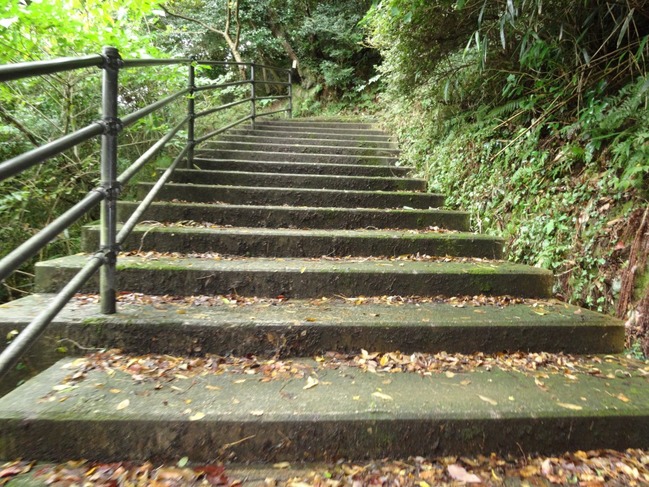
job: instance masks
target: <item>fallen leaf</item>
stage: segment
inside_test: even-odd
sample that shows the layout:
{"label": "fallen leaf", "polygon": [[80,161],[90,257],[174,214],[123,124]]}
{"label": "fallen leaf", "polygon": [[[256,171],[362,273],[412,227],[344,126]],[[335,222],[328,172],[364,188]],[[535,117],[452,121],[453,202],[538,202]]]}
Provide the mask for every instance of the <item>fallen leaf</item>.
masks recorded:
{"label": "fallen leaf", "polygon": [[481,400],[486,402],[494,406],[498,404],[498,402],[490,398],[486,397],[487,396],[478,395],[478,396]]}
{"label": "fallen leaf", "polygon": [[312,388],[318,385],[319,384],[319,380],[311,376],[310,375],[307,379],[307,383],[303,388],[304,390]]}
{"label": "fallen leaf", "polygon": [[451,372],[452,371],[448,371],[446,372],[445,373],[445,374],[447,378],[451,378],[455,377],[455,373]]}
{"label": "fallen leaf", "polygon": [[110,389],[109,392],[115,394],[119,393],[122,391],[119,389]]}
{"label": "fallen leaf", "polygon": [[572,410],[577,410],[575,411],[581,410],[584,408],[581,406],[569,403],[564,403],[558,402],[557,404],[561,407]]}
{"label": "fallen leaf", "polygon": [[256,416],[261,416],[265,413],[264,412],[263,410],[254,410],[250,412],[251,415]]}
{"label": "fallen leaf", "polygon": [[616,396],[619,400],[620,400],[626,403],[630,401],[630,399],[622,393],[621,393]]}
{"label": "fallen leaf", "polygon": [[527,465],[519,470],[519,474],[524,478],[528,478],[539,474],[539,467],[535,465]]}
{"label": "fallen leaf", "polygon": [[372,396],[385,400],[389,400],[390,401],[394,399],[390,396],[381,392],[375,392],[371,394],[373,395]]}
{"label": "fallen leaf", "polygon": [[273,466],[273,468],[278,469],[286,469],[290,468],[290,463],[288,462],[278,462],[280,463],[275,463]]}
{"label": "fallen leaf", "polygon": [[481,483],[482,479],[476,475],[469,473],[461,466],[456,464],[451,464],[453,465],[448,465],[447,469],[451,477],[456,480],[467,483]]}
{"label": "fallen leaf", "polygon": [[205,417],[205,413],[201,412],[196,412],[195,414],[189,417],[189,420],[192,421],[196,421],[204,418]]}
{"label": "fallen leaf", "polygon": [[129,399],[125,399],[118,404],[116,408],[118,410],[122,410],[126,408],[130,405],[130,401]]}
{"label": "fallen leaf", "polygon": [[190,459],[186,456],[184,457],[183,457],[178,461],[177,466],[180,468],[184,468],[187,464],[189,460]]}

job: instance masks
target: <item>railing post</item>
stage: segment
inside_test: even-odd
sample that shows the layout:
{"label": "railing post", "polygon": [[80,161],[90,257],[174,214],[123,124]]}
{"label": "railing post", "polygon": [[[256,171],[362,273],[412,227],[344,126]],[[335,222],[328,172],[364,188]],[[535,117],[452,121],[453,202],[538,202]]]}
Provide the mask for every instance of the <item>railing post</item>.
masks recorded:
{"label": "railing post", "polygon": [[256,97],[255,74],[255,64],[251,62],[250,67],[250,71],[251,77],[250,75],[251,91],[251,127],[254,131],[255,127],[256,107]]}
{"label": "railing post", "polygon": [[288,91],[289,101],[288,114],[288,118],[292,118],[293,106],[293,97],[292,76],[292,69],[289,69],[288,74]]}
{"label": "railing post", "polygon": [[116,312],[116,298],[117,290],[116,273],[117,247],[116,243],[117,227],[116,209],[119,192],[119,184],[117,180],[117,137],[121,127],[121,122],[118,116],[118,75],[122,63],[118,50],[113,47],[104,47],[103,52],[104,62],[103,66],[102,97],[102,119],[104,126],[101,148],[101,184],[106,194],[101,206],[101,222],[100,247],[106,259],[100,271],[100,286],[101,312],[105,314],[112,314]]}
{"label": "railing post", "polygon": [[192,60],[189,64],[188,75],[188,87],[189,91],[187,108],[188,112],[187,143],[188,147],[186,168],[190,169],[192,167],[194,158],[195,138],[195,100],[194,96],[195,92],[195,73],[194,56],[192,56]]}

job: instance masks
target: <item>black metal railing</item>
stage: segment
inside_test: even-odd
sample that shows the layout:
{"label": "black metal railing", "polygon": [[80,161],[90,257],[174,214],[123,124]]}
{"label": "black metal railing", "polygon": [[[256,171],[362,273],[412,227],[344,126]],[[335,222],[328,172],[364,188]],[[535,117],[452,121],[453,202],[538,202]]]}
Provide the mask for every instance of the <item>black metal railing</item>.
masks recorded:
{"label": "black metal railing", "polygon": [[[117,49],[105,46],[103,54],[0,66],[0,82],[95,67],[103,70],[102,89],[102,119],[74,132],[8,160],[0,163],[0,181],[16,175],[86,141],[101,136],[100,170],[100,185],[40,231],[0,260],[0,281],[5,279],[35,255],[57,236],[101,203],[100,248],[88,260],[81,270],[69,281],[50,303],[0,354],[0,378],[9,371],[41,335],[52,320],[95,273],[100,270],[100,304],[102,314],[116,313],[116,266],[118,250],[178,165],[183,161],[191,168],[197,145],[239,124],[250,121],[253,129],[258,117],[284,112],[292,117],[292,85],[291,70],[252,63],[235,63],[193,59],[122,59]],[[186,89],[179,91],[121,118],[118,112],[120,70],[165,65],[186,65],[188,70],[188,83]],[[144,117],[153,113],[183,97],[187,98],[187,115],[131,164],[122,174],[118,175],[117,161],[120,132]],[[185,127],[187,136],[183,148],[118,232],[117,227],[117,202],[121,189],[176,136]],[[201,111],[195,112],[195,96],[197,92],[250,85],[250,97]],[[250,73],[250,78],[241,81],[195,86],[195,67],[200,65],[242,68]],[[250,113],[234,122],[197,137],[195,123],[198,119],[245,103],[250,103]],[[255,75],[256,66],[287,75],[286,82],[258,80]],[[258,113],[256,103],[261,100],[287,100],[287,108]],[[257,96],[257,85],[277,85],[287,94],[262,96]]]}

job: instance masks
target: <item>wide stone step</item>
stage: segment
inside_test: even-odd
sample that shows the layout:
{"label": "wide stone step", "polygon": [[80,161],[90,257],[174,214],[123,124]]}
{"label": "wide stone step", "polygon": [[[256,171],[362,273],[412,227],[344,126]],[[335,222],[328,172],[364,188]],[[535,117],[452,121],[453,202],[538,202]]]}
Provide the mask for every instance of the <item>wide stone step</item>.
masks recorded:
{"label": "wide stone step", "polygon": [[357,129],[338,126],[339,127],[320,127],[309,124],[300,125],[287,123],[281,123],[257,122],[254,129],[258,130],[282,132],[292,132],[296,133],[303,132],[307,132],[311,133],[315,132],[333,134],[365,135],[374,136],[380,136],[387,137],[386,133],[380,130],[372,129]]}
{"label": "wide stone step", "polygon": [[255,123],[255,127],[264,130],[302,131],[305,130],[315,132],[343,132],[359,134],[378,135],[388,135],[373,124],[361,123],[333,122],[306,122],[294,120],[260,120]]}
{"label": "wide stone step", "polygon": [[[553,277],[549,271],[527,266],[498,261],[468,262],[443,262],[358,259],[331,260],[262,258],[225,260],[221,258],[199,258],[156,255],[145,258],[137,257],[121,257],[118,261],[120,290],[162,295],[235,294],[243,296],[306,298],[341,295],[345,296],[422,295],[420,296],[485,294],[543,298],[551,296]],[[76,274],[86,261],[87,257],[76,255],[37,263],[35,282],[36,292],[57,292]],[[82,292],[97,292],[99,278],[95,277],[84,286]]]}
{"label": "wide stone step", "polygon": [[[624,350],[624,325],[620,320],[558,302],[529,302],[512,304],[498,297],[492,304],[478,305],[479,300],[454,300],[450,302],[425,302],[392,296],[374,303],[371,299],[257,300],[219,296],[197,296],[188,300],[157,296],[121,295],[117,315],[101,315],[98,300],[80,296],[66,306],[33,350],[39,357],[48,356],[50,364],[61,358],[59,337],[65,337],[67,344],[77,343],[87,348],[118,348],[128,353],[153,353],[178,355],[202,353],[266,357],[311,357],[329,352],[360,353],[362,349],[378,352],[429,353],[499,353],[505,351],[568,353],[618,353]],[[37,294],[12,302],[10,307],[0,307],[0,331],[4,337],[13,330],[22,330],[54,297],[50,294]]]}
{"label": "wide stone step", "polygon": [[394,150],[398,149],[395,144],[391,142],[375,141],[368,141],[340,138],[342,139],[329,138],[318,139],[308,138],[301,138],[295,141],[295,137],[284,137],[260,136],[246,135],[247,131],[239,134],[234,134],[226,133],[219,136],[219,140],[231,142],[241,142],[261,144],[283,144],[288,145],[295,144],[315,146],[335,146],[333,147],[343,146],[357,148],[364,148],[389,149]]}
{"label": "wide stone step", "polygon": [[[357,229],[368,228],[385,228],[424,229],[428,227],[439,227],[454,230],[469,231],[469,213],[461,211],[447,210],[396,210],[355,208],[268,206],[155,202],[144,213],[142,220],[162,222],[171,222],[185,220],[235,226],[281,228]],[[125,221],[133,212],[137,206],[136,202],[119,201],[118,206],[118,221]]]}
{"label": "wide stone step", "polygon": [[[164,186],[158,194],[158,199],[165,200],[176,200],[209,203],[220,202],[232,204],[268,205],[277,206],[286,205],[295,206],[365,208],[401,208],[405,207],[424,209],[443,206],[444,199],[443,195],[435,194],[408,192],[395,192],[293,188],[287,188],[211,185],[185,184],[177,184],[171,183]],[[139,183],[138,188],[138,195],[142,199],[154,184],[151,183]]]}
{"label": "wide stone step", "polygon": [[[492,452],[503,453],[535,452],[560,453],[569,450],[644,448],[649,445],[649,392],[645,377],[637,372],[617,379],[617,370],[626,368],[615,357],[594,359],[583,367],[601,370],[601,374],[575,373],[570,380],[563,371],[547,370],[541,380],[535,374],[502,369],[466,371],[459,367],[450,373],[369,373],[356,366],[341,364],[334,369],[314,360],[292,360],[282,375],[282,364],[268,362],[263,370],[232,366],[233,371],[197,374],[190,367],[165,374],[163,380],[150,379],[146,361],[139,376],[126,367],[130,357],[123,357],[108,373],[90,359],[86,362],[66,359],[0,400],[0,428],[3,433],[0,457],[65,461],[71,458],[107,461],[176,461],[185,456],[197,462],[213,461],[217,457],[230,460],[266,462],[451,455]],[[76,381],[69,378],[78,373]]]}
{"label": "wide stone step", "polygon": [[344,131],[326,132],[315,131],[309,132],[301,131],[297,132],[289,131],[281,131],[261,129],[260,128],[254,129],[234,128],[226,133],[233,135],[248,135],[266,137],[281,139],[283,138],[304,140],[305,139],[330,139],[354,141],[361,141],[390,143],[394,143],[394,148],[398,148],[392,137],[385,134],[379,135],[369,135],[365,133],[353,134]]}
{"label": "wide stone step", "polygon": [[267,161],[309,163],[336,164],[370,165],[389,166],[396,164],[397,158],[392,156],[376,156],[356,155],[334,154],[319,154],[292,152],[250,151],[242,150],[216,150],[202,149],[196,152],[197,157],[223,159],[244,160]]}
{"label": "wide stone step", "polygon": [[194,158],[194,166],[203,169],[214,170],[254,172],[296,174],[310,174],[378,177],[404,177],[410,172],[410,168],[391,166],[376,166],[341,164],[302,163],[261,161],[227,160]]}
{"label": "wide stone step", "polygon": [[265,173],[234,171],[213,171],[178,169],[173,174],[173,182],[180,184],[194,184],[273,187],[348,190],[377,191],[426,191],[426,181],[422,179],[385,177],[312,175]]}
{"label": "wide stone step", "polygon": [[376,123],[347,121],[341,120],[319,120],[301,118],[297,119],[277,119],[273,120],[265,119],[256,120],[256,125],[262,126],[273,126],[308,127],[316,129],[329,128],[339,128],[343,130],[353,129],[368,130],[378,130]]}
{"label": "wide stone step", "polygon": [[[123,251],[134,250],[168,252],[217,252],[222,254],[255,257],[307,257],[336,256],[398,256],[406,254],[421,254],[435,256],[474,257],[497,259],[502,257],[503,240],[498,238],[468,233],[442,233],[434,231],[424,232],[397,230],[390,231],[372,230],[343,230],[236,228],[183,226],[173,224],[168,226],[156,225],[137,225],[128,239],[121,247]],[[99,248],[99,225],[84,226],[83,247],[86,252],[93,252]]]}
{"label": "wide stone step", "polygon": [[263,152],[278,152],[308,154],[323,154],[327,155],[334,154],[349,156],[366,156],[370,157],[379,156],[392,157],[397,158],[400,152],[398,149],[371,148],[359,147],[351,147],[344,145],[326,145],[322,146],[316,145],[295,143],[264,143],[237,141],[212,141],[201,147],[201,150],[230,151],[228,150]]}

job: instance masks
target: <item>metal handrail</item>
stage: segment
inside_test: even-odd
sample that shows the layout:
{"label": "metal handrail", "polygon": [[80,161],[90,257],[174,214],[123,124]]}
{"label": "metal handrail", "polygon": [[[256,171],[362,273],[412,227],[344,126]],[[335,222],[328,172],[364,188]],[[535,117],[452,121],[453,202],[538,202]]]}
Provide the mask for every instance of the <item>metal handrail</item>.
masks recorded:
{"label": "metal handrail", "polygon": [[[0,378],[9,371],[69,301],[96,272],[100,272],[101,313],[110,314],[116,312],[116,262],[119,248],[178,166],[185,160],[187,167],[192,167],[195,146],[244,122],[251,121],[253,129],[257,117],[285,112],[292,117],[292,70],[260,64],[190,59],[122,59],[115,48],[105,47],[101,55],[96,55],[31,62],[0,66],[0,82],[94,67],[101,68],[103,72],[102,91],[102,119],[80,129],[6,161],[0,163],[0,181],[18,174],[88,140],[101,136],[101,184],[68,210],[0,260],[0,280],[4,279],[35,255],[53,239],[101,203],[101,225],[100,248],[42,312],[14,339],[0,355]],[[119,73],[121,69],[150,67],[166,65],[187,65],[188,81],[186,88],[124,116],[120,120],[118,110]],[[184,97],[187,97],[187,116],[153,144],[118,177],[117,173],[117,158],[119,133],[149,115]],[[117,233],[117,216],[116,205],[121,187],[158,154],[184,127],[188,128],[185,146]],[[250,70],[250,78],[241,81],[195,86],[195,69],[197,65],[243,67]],[[244,85],[250,85],[250,97],[195,112],[195,93]],[[250,114],[197,138],[195,136],[195,120],[245,103],[251,103]],[[256,79],[255,72],[256,67],[288,73],[288,82],[274,82]],[[261,100],[277,100],[288,99],[288,108],[256,114],[256,101]],[[275,85],[288,87],[288,94],[279,96],[256,96],[255,85]]]}

